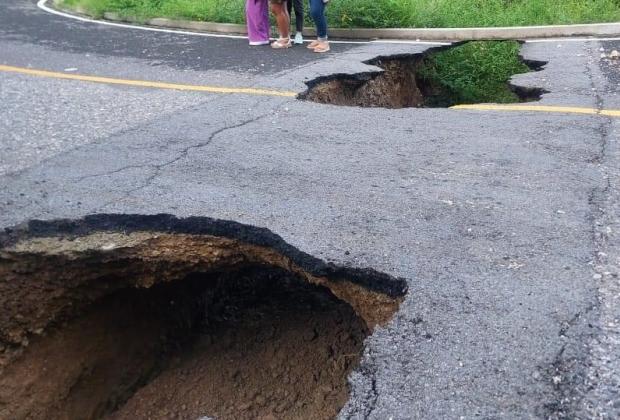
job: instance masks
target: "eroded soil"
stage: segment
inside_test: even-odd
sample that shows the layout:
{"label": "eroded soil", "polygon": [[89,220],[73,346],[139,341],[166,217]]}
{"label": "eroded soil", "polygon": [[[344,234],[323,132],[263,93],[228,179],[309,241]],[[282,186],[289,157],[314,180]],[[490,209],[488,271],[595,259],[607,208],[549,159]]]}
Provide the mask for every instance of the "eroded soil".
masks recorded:
{"label": "eroded soil", "polygon": [[[429,64],[426,58],[435,51],[446,50],[457,46],[433,48],[421,54],[408,54],[380,57],[364,62],[366,64],[379,67],[381,71],[352,74],[335,74],[331,76],[323,76],[307,82],[308,90],[298,95],[299,99],[326,104],[362,107],[377,107],[395,109],[411,107],[449,107],[458,103],[451,91],[427,79],[424,75],[424,70]],[[511,92],[515,102],[527,102],[539,100],[542,94],[547,92],[543,89],[521,87],[505,82],[504,87],[507,92]],[[532,70],[539,70],[545,63],[518,59]],[[500,102],[507,102],[504,98]]]}
{"label": "eroded soil", "polygon": [[219,307],[213,309],[206,319],[209,324],[200,334],[191,350],[175,359],[172,366],[145,387],[139,390],[123,408],[111,417],[116,419],[165,418],[177,409],[183,418],[195,418],[206,414],[218,418],[286,418],[290,419],[333,418],[346,401],[348,394],[346,378],[351,368],[357,364],[368,329],[350,307],[319,288],[285,277],[284,273],[255,272],[246,279],[231,281],[213,297]]}
{"label": "eroded soil", "polygon": [[412,107],[420,107],[424,105],[425,99],[416,79],[417,68],[422,58],[413,57],[405,59],[382,60],[375,64],[385,69],[378,75],[365,74],[358,77],[344,76],[325,79],[312,85],[302,98],[314,102],[345,106],[397,108]]}
{"label": "eroded soil", "polygon": [[78,238],[47,238],[24,241],[0,251],[0,396],[0,418],[23,419],[128,419],[201,418],[334,418],[348,399],[347,376],[358,363],[363,350],[363,341],[377,324],[387,321],[397,308],[399,300],[345,281],[316,277],[275,251],[222,238],[140,232],[132,234],[100,233]]}

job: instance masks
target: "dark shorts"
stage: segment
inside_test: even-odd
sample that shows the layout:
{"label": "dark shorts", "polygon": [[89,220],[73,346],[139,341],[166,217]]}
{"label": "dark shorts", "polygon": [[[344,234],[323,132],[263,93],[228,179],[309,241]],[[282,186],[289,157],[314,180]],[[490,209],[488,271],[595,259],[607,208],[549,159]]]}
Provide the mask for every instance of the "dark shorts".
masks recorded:
{"label": "dark shorts", "polygon": [[275,4],[283,4],[285,0],[269,0],[270,3]]}

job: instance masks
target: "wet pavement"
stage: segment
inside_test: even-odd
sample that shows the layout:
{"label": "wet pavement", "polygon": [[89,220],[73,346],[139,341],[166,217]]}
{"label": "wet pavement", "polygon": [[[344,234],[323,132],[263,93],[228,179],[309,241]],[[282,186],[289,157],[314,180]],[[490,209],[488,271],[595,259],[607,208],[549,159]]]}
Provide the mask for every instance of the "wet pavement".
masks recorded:
{"label": "wet pavement", "polygon": [[[367,267],[408,279],[409,293],[392,321],[368,338],[361,364],[351,376],[351,398],[341,413],[342,418],[613,418],[619,414],[618,237],[620,161],[617,119],[600,116],[537,112],[495,112],[443,109],[379,109],[329,106],[286,98],[170,91],[52,79],[0,72],[0,226],[6,227],[31,219],[77,218],[92,213],[168,213],[180,216],[208,216],[268,228],[302,251],[325,260],[354,267]],[[422,53],[428,45],[392,44],[340,44],[330,54],[318,56],[299,47],[286,51],[247,47],[245,40],[216,39],[103,27],[43,13],[32,1],[0,1],[0,64],[122,78],[237,87],[261,87],[302,92],[308,79],[338,73],[350,74],[377,70],[361,62],[380,55]],[[514,83],[548,89],[540,104],[618,110],[618,65],[602,62],[600,49],[620,48],[620,41],[525,43],[523,57],[548,62],[542,71],[515,76]]]}

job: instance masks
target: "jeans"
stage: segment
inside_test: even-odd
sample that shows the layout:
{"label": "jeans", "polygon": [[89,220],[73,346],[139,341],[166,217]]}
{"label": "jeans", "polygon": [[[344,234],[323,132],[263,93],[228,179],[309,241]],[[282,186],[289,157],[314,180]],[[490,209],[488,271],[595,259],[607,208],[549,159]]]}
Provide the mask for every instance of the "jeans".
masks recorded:
{"label": "jeans", "polygon": [[327,39],[327,21],[325,15],[325,8],[326,4],[321,0],[310,0],[310,13],[315,24],[317,32],[317,37],[321,39]]}

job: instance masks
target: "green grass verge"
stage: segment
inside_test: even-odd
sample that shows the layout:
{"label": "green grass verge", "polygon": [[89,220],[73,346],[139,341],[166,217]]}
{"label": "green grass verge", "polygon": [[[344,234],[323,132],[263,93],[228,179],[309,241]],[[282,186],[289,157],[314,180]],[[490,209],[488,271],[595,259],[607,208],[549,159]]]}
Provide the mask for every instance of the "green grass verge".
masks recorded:
{"label": "green grass verge", "polygon": [[[397,27],[476,27],[587,23],[620,21],[620,0],[331,0],[327,12],[330,25],[334,27],[367,27],[374,28]],[[244,23],[244,8],[245,0],[63,0],[65,6],[80,6],[96,17],[101,17],[105,11],[117,12],[123,15],[146,19],[154,17],[164,17],[204,21]]]}
{"label": "green grass verge", "polygon": [[507,83],[512,75],[531,71],[519,58],[520,45],[514,41],[474,41],[445,50],[430,54],[425,60],[422,67],[417,72],[418,77],[422,79],[432,92],[432,96],[427,98],[427,106],[451,106],[457,104],[480,103],[489,102],[502,103],[519,102],[519,97],[511,91]]}

